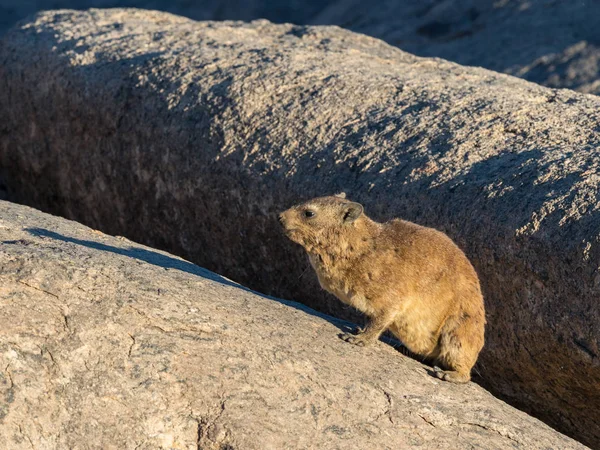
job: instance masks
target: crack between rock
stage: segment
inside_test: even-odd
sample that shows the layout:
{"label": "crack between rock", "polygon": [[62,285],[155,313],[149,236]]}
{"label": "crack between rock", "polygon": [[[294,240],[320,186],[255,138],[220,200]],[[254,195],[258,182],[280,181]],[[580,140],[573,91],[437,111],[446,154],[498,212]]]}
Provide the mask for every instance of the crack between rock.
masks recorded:
{"label": "crack between rock", "polygon": [[219,412],[217,416],[214,420],[213,422],[219,419],[223,413],[225,409],[225,401],[221,396],[220,404],[220,408]]}
{"label": "crack between rock", "polygon": [[10,365],[10,363],[5,367],[4,371],[8,376],[9,382],[10,380],[10,385],[9,389],[13,389],[14,387],[14,381],[12,377],[12,375],[9,369]]}
{"label": "crack between rock", "polygon": [[37,345],[37,346],[40,350],[40,356],[44,357],[44,353],[47,353],[53,365],[53,366],[57,366],[57,363],[51,352],[45,346]]}
{"label": "crack between rock", "polygon": [[[22,280],[17,280],[17,282],[28,287],[51,296],[59,300],[61,300],[59,296],[53,293],[43,289],[39,288],[28,283]],[[65,314],[60,307],[58,307],[63,318],[63,327],[67,332],[71,332],[68,315]],[[67,307],[68,309],[68,304]]]}
{"label": "crack between rock", "polygon": [[155,328],[162,332],[167,333],[169,333],[169,331],[154,323],[156,319],[144,312],[130,305],[126,306],[131,309],[139,315],[143,317],[151,328]]}
{"label": "crack between rock", "polygon": [[49,356],[54,366],[55,365],[57,364],[52,354],[49,350],[46,349],[45,352],[48,353]]}
{"label": "crack between rock", "polygon": [[391,413],[393,407],[393,403],[391,395],[386,391],[382,389],[383,392],[386,398],[388,403],[388,407],[384,413],[392,424],[394,424],[394,421],[392,416]]}
{"label": "crack between rock", "polygon": [[391,394],[384,389],[380,387],[379,388],[382,392],[386,400],[387,406],[383,412],[378,414],[373,421],[377,421],[384,417],[384,415],[391,424],[395,424],[391,413],[392,411],[393,406],[393,402]]}
{"label": "crack between rock", "polygon": [[150,324],[149,328],[156,329],[163,333],[168,334],[172,331],[168,330],[167,330],[159,326],[154,324]]}
{"label": "crack between rock", "polygon": [[134,336],[128,333],[128,336],[131,338],[132,342],[128,350],[128,359],[132,358],[131,357],[132,352],[133,348],[136,344],[136,340]]}
{"label": "crack between rock", "polygon": [[515,439],[509,435],[510,434],[504,432],[504,433],[496,429],[482,424],[469,422],[462,422],[458,424],[461,425],[465,425],[478,427],[487,430],[487,431],[491,431],[518,444],[522,444],[519,440]]}
{"label": "crack between rock", "polygon": [[521,344],[522,346],[528,354],[533,361],[537,361],[536,360],[533,354],[532,353],[525,345]]}
{"label": "crack between rock", "polygon": [[139,444],[138,443],[134,449],[135,450],[137,450],[141,448],[143,444],[144,445],[147,441],[148,440],[145,440]]}
{"label": "crack between rock", "polygon": [[197,450],[204,450],[203,441],[208,440],[213,443],[219,445],[219,448],[225,450],[233,450],[234,448],[230,443],[230,437],[228,431],[224,438],[220,438],[215,441],[209,436],[211,428],[213,428],[215,424],[221,417],[225,409],[225,400],[221,394],[218,406],[219,410],[215,417],[211,419],[207,416],[199,418],[195,418],[192,413],[192,417],[197,423]]}
{"label": "crack between rock", "polygon": [[33,286],[21,280],[16,280],[20,283],[32,289],[42,292],[51,296],[57,299],[59,299],[58,295],[52,293],[43,289]]}
{"label": "crack between rock", "polygon": [[428,419],[422,415],[417,413],[418,416],[424,421],[430,425],[435,428],[437,428],[437,426],[432,422]]}
{"label": "crack between rock", "polygon": [[576,339],[572,341],[574,342],[574,344],[590,357],[592,360],[598,357],[584,342]]}
{"label": "crack between rock", "polygon": [[30,437],[24,433],[20,424],[16,425],[18,426],[19,433],[28,441],[31,447],[31,448],[35,450],[35,447]]}
{"label": "crack between rock", "polygon": [[71,331],[69,321],[69,316],[63,313],[64,327],[66,331],[70,333]]}
{"label": "crack between rock", "polygon": [[[474,422],[453,422],[453,425],[464,426],[472,426],[481,428],[487,431],[493,432],[520,445],[523,445],[520,441],[512,437],[509,433],[501,431],[495,428],[482,424]],[[418,413],[416,413],[419,417],[427,423],[435,428],[437,428],[436,424],[428,419],[424,416]]]}

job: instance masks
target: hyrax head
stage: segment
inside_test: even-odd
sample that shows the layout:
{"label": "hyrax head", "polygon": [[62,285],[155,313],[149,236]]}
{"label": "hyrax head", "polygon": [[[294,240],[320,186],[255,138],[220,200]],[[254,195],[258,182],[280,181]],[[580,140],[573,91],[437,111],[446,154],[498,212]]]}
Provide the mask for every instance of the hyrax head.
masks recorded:
{"label": "hyrax head", "polygon": [[279,215],[279,220],[283,227],[287,236],[293,241],[301,245],[308,251],[320,245],[330,237],[343,231],[354,225],[354,222],[363,214],[363,208],[360,204],[347,200],[344,193],[333,196],[319,197],[290,208]]}

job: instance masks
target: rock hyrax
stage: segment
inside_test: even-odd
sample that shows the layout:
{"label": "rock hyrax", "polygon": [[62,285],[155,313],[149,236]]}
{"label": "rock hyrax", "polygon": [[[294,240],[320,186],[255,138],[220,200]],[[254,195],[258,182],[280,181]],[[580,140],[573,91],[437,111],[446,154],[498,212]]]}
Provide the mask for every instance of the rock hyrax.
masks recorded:
{"label": "rock hyrax", "polygon": [[362,346],[375,342],[385,330],[389,329],[412,352],[442,367],[435,372],[440,379],[459,383],[469,381],[471,371],[484,344],[485,315],[483,298],[476,272],[464,253],[442,232],[406,221],[397,219],[384,223],[375,222],[364,214],[362,205],[345,199],[344,193],[333,196],[317,198],[285,210],[279,217],[287,235],[291,240],[303,246],[323,288],[345,303],[351,305],[369,317],[369,323],[355,335],[347,334],[341,336],[345,341]]}

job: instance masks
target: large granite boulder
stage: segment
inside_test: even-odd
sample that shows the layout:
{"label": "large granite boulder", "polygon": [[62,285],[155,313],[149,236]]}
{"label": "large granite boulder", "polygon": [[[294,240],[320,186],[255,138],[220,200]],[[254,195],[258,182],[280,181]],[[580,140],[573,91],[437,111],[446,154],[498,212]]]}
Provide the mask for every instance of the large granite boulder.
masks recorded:
{"label": "large granite boulder", "polygon": [[288,22],[303,24],[337,25],[382,39],[406,51],[422,56],[437,56],[462,64],[478,66],[518,76],[553,88],[568,88],[595,94],[600,93],[600,43],[597,31],[600,27],[600,3],[592,1],[505,0],[379,0],[367,2],[360,0],[205,0],[201,2],[181,0],[0,0],[0,34],[19,19],[43,9],[70,8],[79,9],[117,7],[134,7],[166,11],[198,20],[249,20],[264,18],[277,22]]}
{"label": "large granite boulder", "polygon": [[459,386],[439,381],[427,374],[427,368],[383,343],[366,350],[349,345],[335,336],[348,325],[295,303],[266,298],[204,269],[166,253],[106,235],[75,223],[24,207],[0,201],[0,316],[3,325],[0,334],[0,440],[4,449],[225,449],[262,450],[290,448],[349,449],[363,448],[392,449],[412,447],[442,449],[585,448],[524,413],[506,405],[475,384]]}
{"label": "large granite boulder", "polygon": [[44,13],[5,35],[0,47],[0,174],[11,198],[71,218],[111,234],[124,235],[177,254],[259,291],[299,301],[339,317],[356,317],[320,289],[302,252],[281,235],[274,213],[302,199],[344,190],[378,220],[398,216],[447,231],[465,251],[480,274],[488,312],[487,344],[477,365],[478,382],[556,427],[588,443],[600,446],[600,310],[600,213],[598,193],[600,98],[565,91],[555,91],[504,75],[434,59],[417,58],[377,40],[333,27],[278,26],[262,21],[251,23],[199,23],[169,14],[136,10],[94,10],[87,12],[60,11]]}

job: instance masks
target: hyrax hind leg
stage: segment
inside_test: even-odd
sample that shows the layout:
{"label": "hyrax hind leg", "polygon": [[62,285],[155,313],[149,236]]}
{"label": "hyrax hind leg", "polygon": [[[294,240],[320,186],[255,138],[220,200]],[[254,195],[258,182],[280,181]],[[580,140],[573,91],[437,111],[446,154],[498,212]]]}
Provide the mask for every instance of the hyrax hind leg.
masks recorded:
{"label": "hyrax hind leg", "polygon": [[445,370],[436,369],[436,376],[443,380],[456,383],[465,383],[469,381],[471,377],[471,370],[476,361],[484,342],[484,325],[483,318],[474,317],[462,312],[458,318],[448,320],[441,332],[436,353],[436,360]]}
{"label": "hyrax hind leg", "polygon": [[385,311],[370,319],[369,322],[364,329],[359,329],[357,334],[345,333],[340,336],[344,341],[360,346],[367,346],[377,341],[382,333],[389,327],[394,320],[397,311]]}
{"label": "hyrax hind leg", "polygon": [[455,370],[443,370],[438,367],[434,367],[435,374],[438,378],[448,382],[457,383],[467,383],[470,379],[470,370],[467,372]]}

